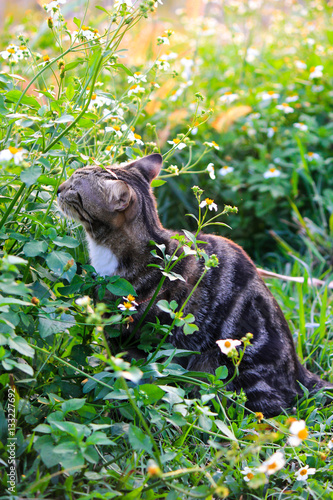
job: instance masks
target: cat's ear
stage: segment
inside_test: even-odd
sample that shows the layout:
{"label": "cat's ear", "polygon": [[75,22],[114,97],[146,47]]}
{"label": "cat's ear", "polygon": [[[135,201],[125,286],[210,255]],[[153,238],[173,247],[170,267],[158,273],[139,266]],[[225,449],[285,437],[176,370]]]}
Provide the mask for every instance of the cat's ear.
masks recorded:
{"label": "cat's ear", "polygon": [[111,211],[122,211],[126,209],[130,203],[131,195],[130,189],[126,183],[120,180],[106,180],[104,184],[104,195],[108,203],[108,205]]}
{"label": "cat's ear", "polygon": [[155,153],[157,154],[152,154],[141,159],[129,165],[129,167],[135,166],[138,170],[139,169],[143,176],[147,179],[149,183],[158,176],[161,170],[162,166],[162,155]]}

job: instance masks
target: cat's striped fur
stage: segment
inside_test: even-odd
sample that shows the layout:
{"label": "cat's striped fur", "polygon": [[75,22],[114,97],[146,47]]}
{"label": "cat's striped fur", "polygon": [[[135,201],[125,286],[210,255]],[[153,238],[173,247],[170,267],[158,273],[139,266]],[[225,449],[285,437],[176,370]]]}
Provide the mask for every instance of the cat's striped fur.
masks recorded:
{"label": "cat's striped fur", "polygon": [[[219,366],[227,365],[230,375],[234,372],[229,358],[220,351],[215,341],[228,338],[239,339],[250,331],[254,335],[251,345],[247,348],[239,370],[239,376],[229,384],[229,389],[238,391],[243,387],[247,396],[247,407],[255,411],[262,411],[266,417],[279,414],[283,408],[290,407],[296,395],[302,393],[298,381],[311,390],[333,386],[308,371],[298,360],[289,327],[279,306],[259,275],[252,261],[240,247],[228,239],[212,235],[200,234],[198,238],[208,243],[203,246],[207,254],[216,254],[219,260],[219,266],[210,270],[195,291],[184,312],[193,314],[199,331],[185,337],[181,328],[176,328],[169,340],[175,347],[202,352],[186,358],[186,367],[190,370],[214,373]],[[177,243],[170,238],[175,232],[163,228],[158,217],[155,200],[150,189],[151,180],[158,175],[162,164],[162,156],[155,154],[125,166],[105,169],[93,166],[78,169],[72,177],[60,186],[58,201],[63,213],[81,222],[85,229],[89,240],[93,241],[96,257],[92,254],[93,264],[97,270],[107,268],[106,263],[100,261],[106,254],[113,264],[112,271],[129,280],[137,291],[139,306],[135,321],[140,317],[161,278],[160,270],[146,265],[157,262],[151,254],[150,240],[165,244],[167,253],[171,254]],[[203,263],[190,256],[182,260],[174,270],[185,278],[186,282],[176,281],[164,286],[158,298],[182,304],[203,272]],[[147,318],[148,322],[158,316],[161,322],[167,323],[171,318],[154,306]]]}

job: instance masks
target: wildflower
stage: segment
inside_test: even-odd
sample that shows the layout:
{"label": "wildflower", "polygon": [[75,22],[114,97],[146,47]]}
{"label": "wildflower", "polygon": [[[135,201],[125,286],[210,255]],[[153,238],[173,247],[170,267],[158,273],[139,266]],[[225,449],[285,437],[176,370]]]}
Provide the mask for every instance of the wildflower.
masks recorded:
{"label": "wildflower", "polygon": [[214,165],[213,163],[209,163],[206,169],[208,171],[210,178],[214,180],[216,178],[215,176]]}
{"label": "wildflower", "polygon": [[214,209],[216,212],[218,207],[217,206],[212,199],[207,198],[201,202],[199,206],[202,208],[207,207],[211,212]]}
{"label": "wildflower", "polygon": [[252,469],[246,466],[241,472],[244,476],[244,481],[248,482],[249,481],[254,478],[254,472],[253,474]]}
{"label": "wildflower", "polygon": [[157,464],[153,463],[152,464],[148,466],[147,471],[149,476],[160,476],[161,474],[161,470]]}
{"label": "wildflower", "polygon": [[128,96],[135,94],[143,93],[146,90],[138,84],[135,84],[131,86],[128,92]]}
{"label": "wildflower", "polygon": [[66,0],[55,0],[53,1],[52,1],[47,4],[43,5],[43,8],[47,11],[45,12],[50,12],[54,10],[55,9],[59,9],[59,4],[65,4],[66,2]]}
{"label": "wildflower", "polygon": [[24,155],[27,151],[22,148],[17,148],[10,146],[9,148],[4,150],[0,151],[0,162],[7,162],[13,159],[14,159],[14,161],[15,165],[19,165],[22,162]]}
{"label": "wildflower", "polygon": [[205,142],[204,145],[215,149],[218,150],[220,149],[218,144],[214,141],[210,141],[212,142]]}
{"label": "wildflower", "polygon": [[309,79],[320,78],[323,76],[323,71],[322,73],[323,67],[324,66],[320,65],[318,66],[312,67],[310,68],[310,72]]}
{"label": "wildflower", "polygon": [[260,96],[263,101],[266,101],[274,99],[278,99],[280,96],[280,94],[279,94],[274,91],[269,91],[262,93]]}
{"label": "wildflower", "polygon": [[241,341],[237,340],[229,339],[225,339],[227,340],[220,340],[216,341],[222,353],[228,355],[229,353],[230,352],[238,346],[241,345]]}
{"label": "wildflower", "polygon": [[322,85],[314,85],[311,87],[311,91],[315,93],[318,93],[324,90],[324,86]]}
{"label": "wildflower", "polygon": [[233,94],[230,90],[229,92],[226,92],[219,98],[222,103],[230,104],[231,103],[239,98],[238,94],[234,93]]}
{"label": "wildflower", "polygon": [[131,303],[135,306],[139,306],[138,305],[135,301],[135,297],[133,295],[129,294],[128,296],[122,298],[126,301]]}
{"label": "wildflower", "polygon": [[247,50],[245,59],[246,59],[247,62],[253,62],[259,55],[259,51],[256,49],[252,47],[249,47]]}
{"label": "wildflower", "polygon": [[306,466],[299,469],[295,474],[297,480],[302,481],[306,481],[308,478],[308,476],[316,473],[316,469],[314,468],[309,468],[309,465],[306,465]]}
{"label": "wildflower", "polygon": [[181,65],[184,67],[184,68],[181,76],[186,80],[190,79],[193,70],[194,60],[190,58],[185,57],[180,60]]}
{"label": "wildflower", "polygon": [[286,97],[285,101],[288,103],[297,101],[299,98],[299,96],[295,94],[294,95]]}
{"label": "wildflower", "polygon": [[289,430],[291,434],[291,435],[288,440],[288,444],[292,446],[297,446],[302,443],[301,442],[307,438],[308,434],[308,430],[305,424],[304,420],[297,421],[297,420],[291,424]]}
{"label": "wildflower", "polygon": [[114,5],[114,9],[119,10],[124,4],[126,7],[127,8],[132,8],[132,0],[115,0]]}
{"label": "wildflower", "polygon": [[80,306],[88,306],[90,304],[91,300],[89,296],[83,296],[83,297],[76,299],[75,303]]}
{"label": "wildflower", "polygon": [[296,60],[295,63],[296,68],[299,69],[306,69],[307,67],[306,63],[304,61],[300,60]]}
{"label": "wildflower", "polygon": [[158,36],[157,39],[157,44],[160,45],[164,44],[169,45],[170,45],[170,42],[168,37]]}
{"label": "wildflower", "polygon": [[234,171],[234,168],[226,165],[224,166],[219,170],[219,174],[223,176],[228,175],[226,174],[230,173]]}
{"label": "wildflower", "polygon": [[266,179],[275,177],[279,177],[281,174],[281,172],[273,166],[271,166],[263,175],[264,178]]}
{"label": "wildflower", "polygon": [[259,423],[263,420],[264,416],[262,412],[257,412],[256,411],[255,416]]}
{"label": "wildflower", "polygon": [[49,55],[44,55],[43,58],[43,62],[47,63],[48,61],[49,63],[50,59]]}
{"label": "wildflower", "polygon": [[10,63],[11,62],[16,63],[21,59],[23,58],[23,51],[19,51],[17,46],[12,44],[7,47],[5,51],[0,52],[0,56],[1,55],[3,59],[8,59]]}
{"label": "wildflower", "polygon": [[267,137],[269,138],[273,137],[276,131],[277,131],[277,127],[273,126],[275,127],[269,127],[267,130]]}
{"label": "wildflower", "polygon": [[168,62],[168,56],[166,55],[162,55],[155,63],[158,68],[158,69],[166,71],[167,70],[170,68],[170,64]]}
{"label": "wildflower", "polygon": [[180,139],[176,138],[171,141],[166,141],[173,146],[176,146],[176,149],[182,150],[183,149],[186,147],[186,144],[182,143]]}
{"label": "wildflower", "polygon": [[308,130],[308,126],[305,124],[301,122],[296,122],[298,123],[294,123],[293,126],[298,129],[302,131],[306,131]]}
{"label": "wildflower", "polygon": [[322,158],[321,157],[318,153],[312,152],[308,152],[305,156],[308,160],[308,161],[312,162],[310,161],[318,161]]}
{"label": "wildflower", "polygon": [[294,109],[288,105],[289,104],[285,102],[280,105],[277,105],[276,108],[280,110],[284,111],[285,114],[293,113],[294,111]]}
{"label": "wildflower", "polygon": [[72,33],[80,36],[85,39],[89,41],[94,39],[98,37],[98,32],[97,30],[93,30],[88,27],[84,26],[82,26],[80,31],[75,31]]}
{"label": "wildflower", "polygon": [[139,72],[135,72],[133,75],[128,77],[128,83],[135,83],[133,84],[140,82],[147,82],[147,80],[146,75],[144,75]]}
{"label": "wildflower", "polygon": [[37,297],[33,296],[31,299],[31,303],[36,306],[38,306],[40,302],[40,301]]}
{"label": "wildflower", "polygon": [[329,449],[333,449],[333,439],[332,437],[328,443],[327,442],[327,446]]}
{"label": "wildflower", "polygon": [[108,127],[105,127],[105,131],[106,133],[110,132],[111,133],[115,133],[115,134],[117,137],[121,137],[122,135],[122,133],[120,127],[116,125]]}
{"label": "wildflower", "polygon": [[171,165],[165,170],[168,172],[174,175],[179,175],[179,168],[175,165]]}
{"label": "wildflower", "polygon": [[282,452],[278,451],[278,452],[274,453],[271,457],[262,463],[258,469],[260,472],[264,472],[268,475],[270,475],[276,472],[281,469],[282,469],[285,464],[285,460]]}
{"label": "wildflower", "polygon": [[[96,107],[98,108],[104,105],[110,106],[109,105],[113,102],[109,98],[93,93],[91,97],[91,100],[89,104],[89,109],[92,109]],[[89,90],[87,93],[89,94]]]}
{"label": "wildflower", "polygon": [[131,302],[130,301],[126,301],[122,304],[119,304],[118,307],[120,310],[125,311],[135,311],[136,309],[135,305]]}

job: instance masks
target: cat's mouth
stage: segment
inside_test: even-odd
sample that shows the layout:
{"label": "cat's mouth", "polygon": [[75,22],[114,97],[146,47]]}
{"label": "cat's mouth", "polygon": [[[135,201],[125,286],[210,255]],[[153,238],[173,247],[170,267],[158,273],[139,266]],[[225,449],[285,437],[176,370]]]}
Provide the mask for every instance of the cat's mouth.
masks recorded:
{"label": "cat's mouth", "polygon": [[76,192],[75,196],[71,196],[70,200],[68,200],[68,195],[66,198],[66,194],[59,193],[57,198],[57,202],[60,209],[63,214],[68,218],[70,218],[84,224],[90,225],[90,218],[83,206],[82,198],[80,194]]}

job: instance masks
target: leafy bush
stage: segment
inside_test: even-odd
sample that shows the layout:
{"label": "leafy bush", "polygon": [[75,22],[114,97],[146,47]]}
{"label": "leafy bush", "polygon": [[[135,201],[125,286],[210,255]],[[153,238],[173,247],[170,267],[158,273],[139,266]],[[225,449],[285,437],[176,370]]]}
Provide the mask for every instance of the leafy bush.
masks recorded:
{"label": "leafy bush", "polygon": [[[154,182],[164,225],[195,230],[193,219],[185,219],[186,212],[197,213],[197,200],[189,188],[199,183],[220,207],[224,202],[239,206],[240,214],[235,217],[229,209],[233,233],[223,230],[265,260],[264,251],[276,247],[266,230],[273,231],[285,255],[269,254],[280,271],[288,258],[290,275],[317,273],[328,279],[332,260],[333,204],[330,115],[332,31],[326,25],[332,10],[330,3],[289,4],[287,26],[282,11],[265,5],[267,12],[259,15],[260,2],[231,2],[208,16],[188,19],[186,11],[178,12],[180,23],[175,34],[170,31],[174,23],[160,21],[154,13],[160,1],[116,2],[112,9],[90,10],[89,6],[71,21],[71,5],[59,0],[45,5],[46,17],[32,11],[25,16],[22,35],[8,22],[2,37],[0,88],[1,139],[0,144],[1,185],[0,344],[0,444],[4,498],[96,499],[101,498],[241,498],[330,498],[332,494],[332,419],[329,396],[319,393],[311,398],[306,392],[292,413],[271,419],[244,410],[245,396],[225,391],[226,368],[220,366],[215,375],[190,373],[174,362],[174,358],[189,353],[178,351],[165,342],[168,332],[163,325],[143,325],[141,343],[148,356],[146,361],[127,361],[120,355],[124,347],[120,334],[132,312],[121,311],[122,296],[135,303],[135,289],[121,277],[96,277],[84,248],[81,228],[60,218],[55,203],[58,185],[78,167],[90,164],[103,166],[162,150],[165,163],[163,174]],[[332,312],[328,292],[273,282],[272,289],[293,329],[299,357],[328,380],[332,375]],[[173,302],[158,304],[189,334],[196,329],[194,318],[177,315]],[[180,278],[172,274],[172,259],[158,248],[163,279]],[[97,286],[101,302],[108,291],[120,298],[114,303],[93,303],[91,298]],[[162,333],[164,342],[154,340],[147,329]],[[13,448],[19,482],[11,473]],[[184,232],[195,245],[193,234]]]}

